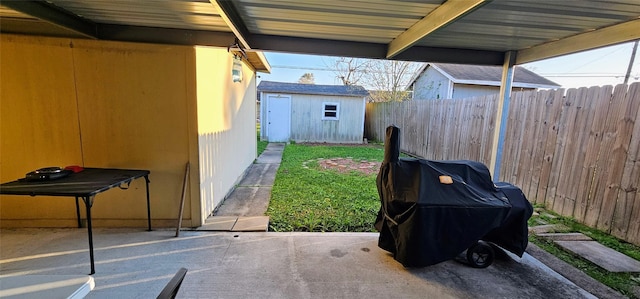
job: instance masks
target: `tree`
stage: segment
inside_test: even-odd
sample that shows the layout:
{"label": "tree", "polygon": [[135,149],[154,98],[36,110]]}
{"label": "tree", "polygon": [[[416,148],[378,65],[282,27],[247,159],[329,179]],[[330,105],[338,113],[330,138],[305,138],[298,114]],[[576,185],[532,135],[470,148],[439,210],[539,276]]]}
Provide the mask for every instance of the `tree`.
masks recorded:
{"label": "tree", "polygon": [[305,73],[299,78],[298,83],[305,84],[315,84],[315,81],[313,73]]}
{"label": "tree", "polygon": [[367,87],[370,91],[370,99],[374,102],[396,102],[410,100],[410,92],[408,89],[409,82],[422,64],[413,62],[390,60],[377,60],[370,63],[366,76]]}
{"label": "tree", "polygon": [[370,100],[377,102],[402,101],[410,99],[410,93],[407,89],[411,79],[423,63],[389,60],[362,59],[356,58],[342,57],[335,60],[332,66],[327,66],[332,69],[337,78],[341,80],[344,85],[361,85],[370,91]]}
{"label": "tree", "polygon": [[361,81],[367,73],[368,66],[371,60],[346,57],[341,57],[334,61],[333,66],[329,66],[333,71],[337,78],[345,85],[359,85]]}

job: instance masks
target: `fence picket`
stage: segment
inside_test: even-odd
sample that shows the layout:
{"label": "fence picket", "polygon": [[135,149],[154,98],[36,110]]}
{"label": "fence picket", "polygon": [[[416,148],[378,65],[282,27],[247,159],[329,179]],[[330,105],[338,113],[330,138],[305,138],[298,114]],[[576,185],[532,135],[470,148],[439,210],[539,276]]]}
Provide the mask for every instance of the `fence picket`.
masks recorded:
{"label": "fence picket", "polygon": [[[634,240],[640,243],[638,239],[638,230],[640,227],[640,192],[638,191],[640,184],[640,109],[637,109],[635,116],[628,120],[633,123],[633,129],[631,133],[631,139],[629,143],[628,154],[625,161],[625,166],[620,186],[618,197],[618,204],[615,209],[612,224],[612,234],[618,238]],[[634,83],[629,88],[627,96],[631,101],[640,102],[640,83]]]}
{"label": "fence picket", "polygon": [[569,195],[574,188],[568,184],[576,171],[575,159],[578,157],[577,153],[580,149],[580,133],[582,131],[579,126],[583,124],[583,108],[585,104],[585,94],[588,88],[581,88],[577,89],[572,89],[567,92],[567,101],[573,104],[567,108],[564,146],[562,156],[557,169],[558,173],[558,180],[556,192],[556,198],[553,209],[562,215],[571,217],[574,209],[575,201],[574,196]]}
{"label": "fence picket", "polygon": [[529,152],[526,163],[524,166],[524,171],[520,177],[521,181],[521,188],[529,200],[535,200],[535,194],[531,196],[531,190],[537,190],[537,182],[538,180],[536,171],[538,163],[538,159],[537,152],[540,147],[541,139],[539,136],[541,133],[541,123],[543,119],[544,111],[546,110],[545,97],[548,92],[530,92],[531,99],[527,108],[530,112],[532,118],[527,126],[526,135],[522,135],[522,139],[528,139],[530,143],[528,150]]}
{"label": "fence picket", "polygon": [[606,189],[608,189],[607,182],[610,170],[610,157],[613,152],[613,147],[616,139],[618,118],[620,114],[620,104],[624,96],[620,93],[627,93],[622,88],[616,87],[612,96],[609,97],[610,108],[609,108],[604,121],[601,145],[596,166],[593,173],[594,175],[593,183],[591,187],[585,222],[588,226],[599,227],[608,226],[610,219],[601,218],[601,210],[605,205],[604,198]]}
{"label": "fence picket", "polygon": [[602,207],[599,213],[597,228],[610,232],[612,227],[612,222],[616,205],[619,203],[618,198],[619,191],[627,155],[633,127],[633,119],[635,119],[640,101],[633,101],[628,95],[626,85],[617,85],[614,90],[614,95],[613,102],[618,103],[614,120],[617,121],[613,124],[615,127],[615,137],[607,163],[608,168],[605,184]]}

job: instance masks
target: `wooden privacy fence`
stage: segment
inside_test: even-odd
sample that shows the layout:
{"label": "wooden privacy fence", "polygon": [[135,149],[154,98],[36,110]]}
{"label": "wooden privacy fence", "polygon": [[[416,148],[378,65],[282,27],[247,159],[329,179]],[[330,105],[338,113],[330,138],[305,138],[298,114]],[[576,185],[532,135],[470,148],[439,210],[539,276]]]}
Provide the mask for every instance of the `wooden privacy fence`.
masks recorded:
{"label": "wooden privacy fence", "polygon": [[[624,85],[583,88],[564,90],[538,91],[513,93],[510,104],[499,179],[518,185],[532,203],[544,204],[547,208],[640,246],[640,115],[640,82],[628,86]],[[460,100],[419,100],[400,103],[373,103],[367,105],[365,131],[368,139],[383,140],[386,126],[393,124],[401,128],[401,150],[433,160],[469,159],[489,164],[491,154],[491,139],[495,125],[496,104],[498,99],[497,95]]]}

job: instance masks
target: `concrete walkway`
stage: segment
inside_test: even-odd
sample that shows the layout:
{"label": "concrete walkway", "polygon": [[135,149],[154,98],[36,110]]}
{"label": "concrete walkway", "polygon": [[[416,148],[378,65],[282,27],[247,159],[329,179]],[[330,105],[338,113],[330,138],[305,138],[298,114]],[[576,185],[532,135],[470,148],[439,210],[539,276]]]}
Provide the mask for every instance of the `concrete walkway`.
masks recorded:
{"label": "concrete walkway", "polygon": [[[94,238],[96,271],[94,275],[95,289],[85,298],[155,298],[180,267],[189,269],[176,298],[433,298],[539,298],[549,299],[596,298],[526,253],[522,259],[510,256],[500,257],[487,269],[476,269],[452,260],[424,268],[405,268],[377,246],[378,233],[325,233],[219,232],[185,231],[176,238],[173,229],[148,231],[143,228],[119,229],[94,228]],[[90,271],[86,229],[69,228],[65,229],[1,229],[0,234],[0,275],[5,276],[46,274],[51,275],[86,275]]]}
{"label": "concrete walkway", "polygon": [[247,171],[246,175],[212,216],[205,220],[205,224],[195,230],[208,231],[268,231],[269,217],[264,215],[268,207],[272,187],[275,180],[276,173],[280,165],[285,144],[283,143],[269,143],[264,152],[258,157],[256,161]]}

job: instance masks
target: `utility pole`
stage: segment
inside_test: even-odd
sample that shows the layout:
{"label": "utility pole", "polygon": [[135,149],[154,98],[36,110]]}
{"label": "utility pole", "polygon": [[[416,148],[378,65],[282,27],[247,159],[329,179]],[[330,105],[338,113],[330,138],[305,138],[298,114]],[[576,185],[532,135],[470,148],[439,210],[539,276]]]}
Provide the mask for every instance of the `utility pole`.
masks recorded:
{"label": "utility pole", "polygon": [[628,67],[624,80],[623,84],[627,84],[630,77],[630,74],[632,69],[636,54],[638,46],[638,44],[640,40],[636,40],[634,43],[634,44]]}

